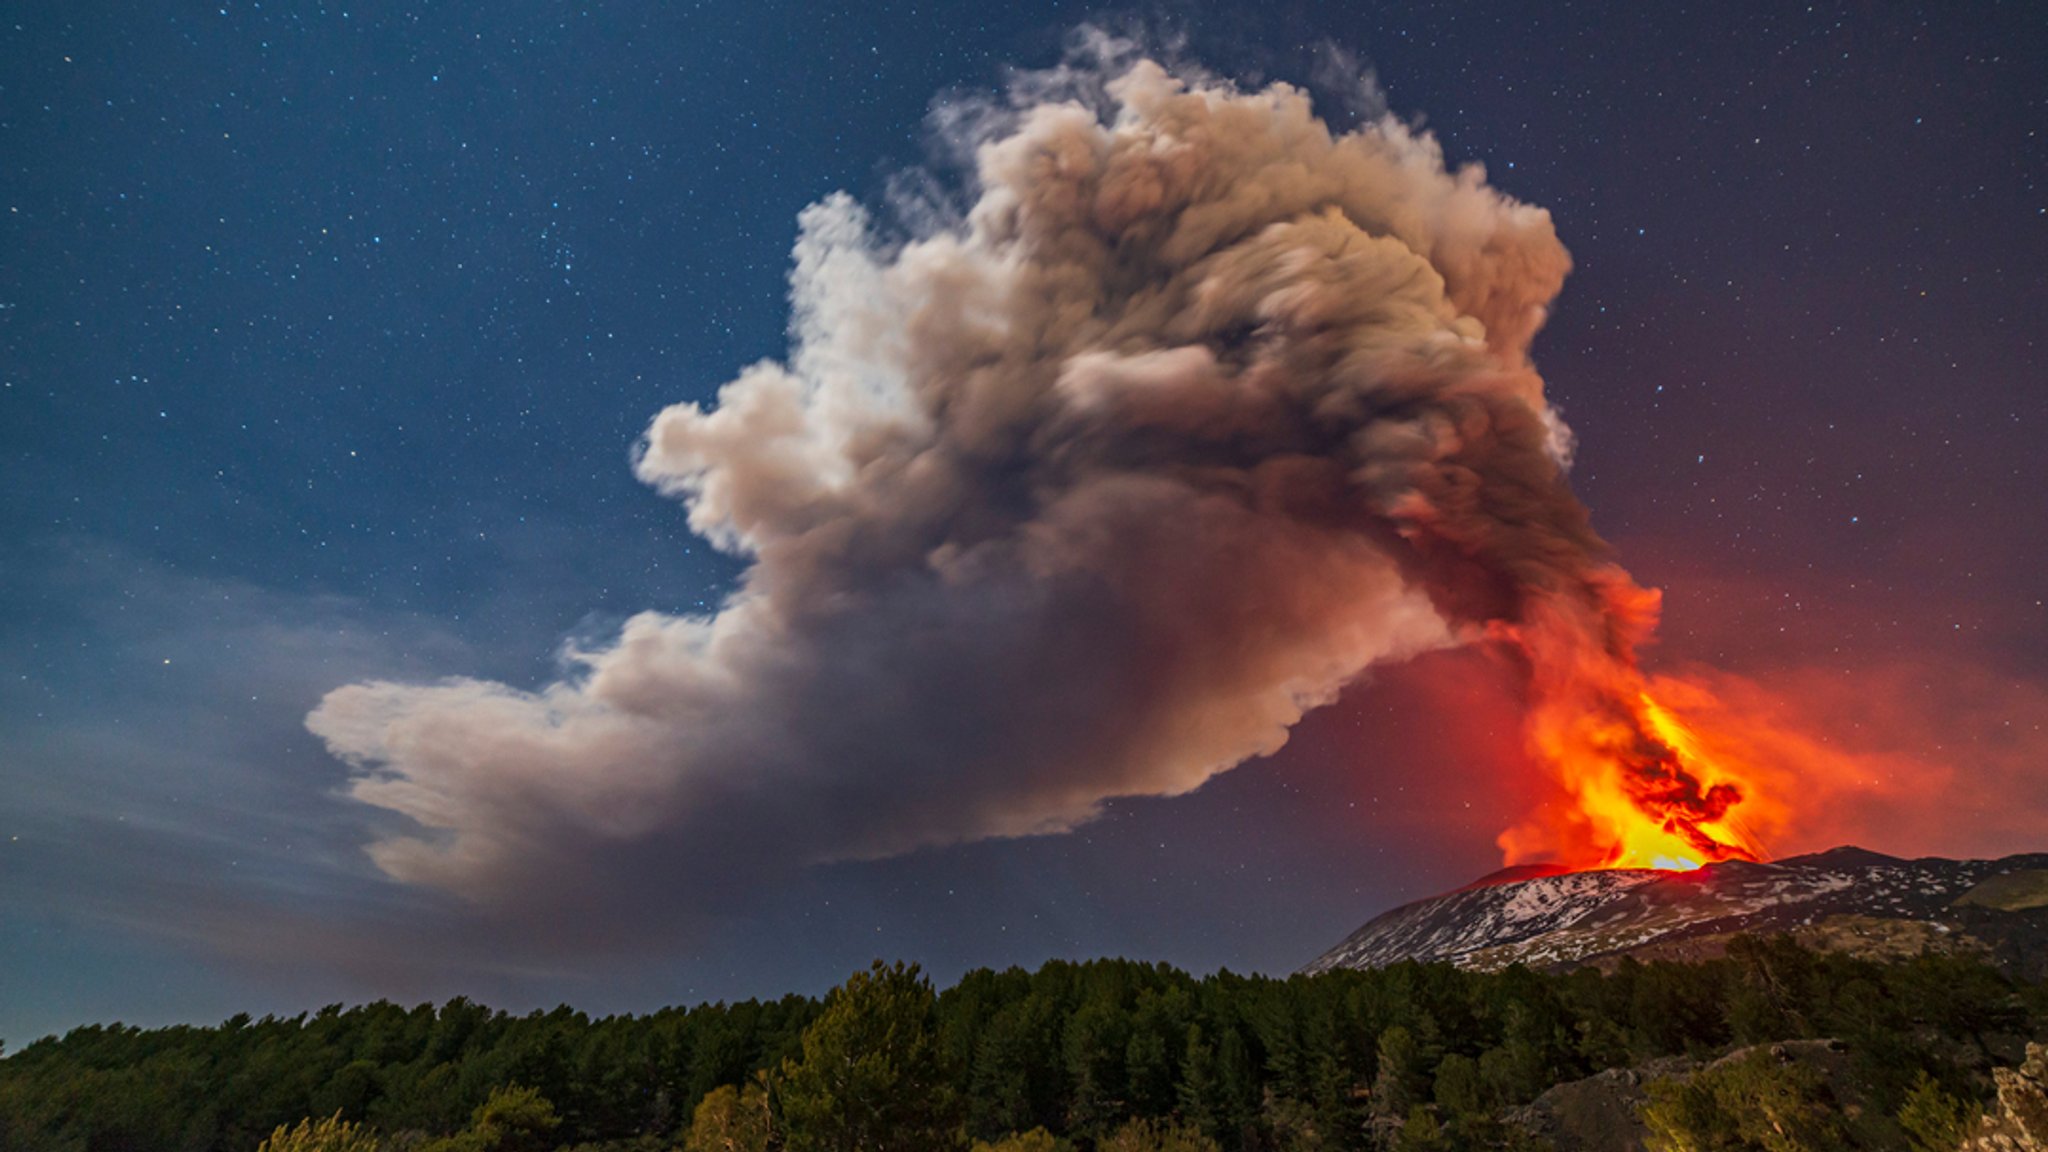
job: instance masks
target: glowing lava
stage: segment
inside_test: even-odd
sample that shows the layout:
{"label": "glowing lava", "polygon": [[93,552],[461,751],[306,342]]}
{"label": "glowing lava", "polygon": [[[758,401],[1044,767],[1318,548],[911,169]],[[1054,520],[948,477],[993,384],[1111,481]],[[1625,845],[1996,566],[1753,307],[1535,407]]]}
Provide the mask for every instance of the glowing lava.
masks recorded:
{"label": "glowing lava", "polygon": [[1768,786],[1775,778],[1740,739],[1720,738],[1699,719],[1706,711],[1673,706],[1672,701],[1696,703],[1701,694],[1683,680],[1651,679],[1640,672],[1634,652],[1656,626],[1659,597],[1612,568],[1590,585],[1586,598],[1535,598],[1518,624],[1495,633],[1524,656],[1529,679],[1527,730],[1530,751],[1560,785],[1563,800],[1498,839],[1509,865],[1547,859],[1574,869],[1641,868],[1689,870],[1723,860],[1762,860],[1766,854],[1752,829],[1774,825],[1783,808]]}
{"label": "glowing lava", "polygon": [[1504,834],[1500,841],[1511,863],[1540,855],[1579,868],[1651,868],[1685,871],[1728,859],[1760,860],[1765,853],[1738,820],[1737,811],[1755,790],[1742,768],[1710,753],[1701,735],[1653,698],[1646,687],[1629,699],[1604,698],[1596,707],[1554,705],[1537,710],[1531,732],[1538,756],[1550,765],[1577,809],[1546,827],[1525,826]]}

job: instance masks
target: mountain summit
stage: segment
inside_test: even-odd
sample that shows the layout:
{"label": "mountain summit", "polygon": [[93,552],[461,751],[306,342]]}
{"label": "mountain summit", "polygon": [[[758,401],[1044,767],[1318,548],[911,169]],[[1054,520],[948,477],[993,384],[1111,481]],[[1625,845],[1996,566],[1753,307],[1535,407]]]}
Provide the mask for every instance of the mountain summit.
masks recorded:
{"label": "mountain summit", "polygon": [[1902,859],[1848,846],[1770,863],[1727,861],[1691,871],[1623,870],[1560,872],[1538,866],[1507,869],[1450,893],[1404,905],[1375,918],[1301,971],[1309,974],[1339,968],[1375,968],[1405,961],[1446,962],[1468,969],[1496,970],[1516,964],[1558,969],[1622,957],[1692,959],[1716,955],[1731,935],[1788,932],[1813,947],[1894,958],[1929,951],[1978,953],[2011,970],[2033,977],[2048,975],[2048,854],[2017,855],[1996,860]]}

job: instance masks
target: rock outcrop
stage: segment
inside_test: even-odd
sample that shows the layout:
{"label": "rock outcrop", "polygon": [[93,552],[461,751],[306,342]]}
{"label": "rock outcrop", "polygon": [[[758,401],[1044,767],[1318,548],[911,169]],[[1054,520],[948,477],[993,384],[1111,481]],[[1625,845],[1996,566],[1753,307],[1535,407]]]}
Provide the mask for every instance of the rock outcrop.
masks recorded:
{"label": "rock outcrop", "polygon": [[2024,1062],[2018,1067],[1993,1070],[1998,1093],[1996,1103],[1982,1121],[1978,1131],[1963,1143],[1961,1152],[2048,1152],[2048,1048],[2040,1044],[2029,1044]]}

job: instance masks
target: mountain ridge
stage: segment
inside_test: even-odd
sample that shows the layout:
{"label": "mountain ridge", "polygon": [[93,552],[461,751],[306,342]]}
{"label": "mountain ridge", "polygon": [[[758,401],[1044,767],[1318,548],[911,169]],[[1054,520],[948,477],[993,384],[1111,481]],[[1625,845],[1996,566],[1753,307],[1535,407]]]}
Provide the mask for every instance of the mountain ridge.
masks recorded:
{"label": "mountain ridge", "polygon": [[[1570,872],[1534,866],[1504,869],[1451,892],[1401,905],[1373,919],[1300,970],[1306,975],[1338,968],[1375,968],[1405,961],[1442,962],[1489,972],[1517,964],[1562,968],[1630,956],[1696,958],[1718,953],[1720,943],[1736,933],[1792,932],[1813,946],[1894,956],[1929,950],[1978,952],[2011,969],[2037,975],[2048,967],[2048,908],[2035,893],[2048,888],[2048,853],[2025,853],[1994,859],[1904,858],[1847,845],[1767,863],[1725,861],[1690,871],[1631,869]],[[2008,876],[1982,899],[1970,899],[1987,881]]]}

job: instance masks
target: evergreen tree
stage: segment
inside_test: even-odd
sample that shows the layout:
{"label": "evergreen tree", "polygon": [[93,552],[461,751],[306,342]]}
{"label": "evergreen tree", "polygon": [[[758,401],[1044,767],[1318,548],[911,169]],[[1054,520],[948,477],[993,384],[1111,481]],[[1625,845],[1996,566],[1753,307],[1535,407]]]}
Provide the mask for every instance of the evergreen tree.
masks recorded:
{"label": "evergreen tree", "polygon": [[1434,1100],[1443,1116],[1454,1119],[1482,1115],[1488,1108],[1477,1062],[1465,1055],[1454,1053],[1444,1057],[1437,1067],[1434,1084]]}
{"label": "evergreen tree", "polygon": [[1242,1032],[1233,1027],[1224,1030],[1217,1051],[1218,1093],[1217,1121],[1219,1132],[1240,1135],[1251,1127],[1258,1112],[1259,1088],[1253,1056]]}
{"label": "evergreen tree", "polygon": [[1212,1137],[1217,1134],[1219,1114],[1222,1108],[1214,1047],[1207,1041],[1200,1024],[1189,1024],[1183,1046],[1184,1055],[1176,1091],[1176,1109],[1183,1122]]}
{"label": "evergreen tree", "polygon": [[828,996],[823,1012],[802,1035],[800,1058],[784,1062],[777,1087],[790,1152],[935,1152],[961,1144],[955,1096],[942,1063],[933,1027],[935,995],[916,965],[885,965],[878,960],[867,972],[857,973]]}
{"label": "evergreen tree", "polygon": [[1908,1135],[1915,1152],[1954,1152],[1976,1127],[1980,1117],[1978,1109],[1943,1089],[1939,1083],[1923,1071],[1898,1113],[1898,1122]]}
{"label": "evergreen tree", "polygon": [[561,1123],[552,1104],[534,1088],[509,1085],[492,1090],[487,1099],[475,1109],[470,1125],[465,1131],[426,1146],[421,1152],[546,1152],[554,1146],[550,1136]]}
{"label": "evergreen tree", "polygon": [[1394,1025],[1380,1034],[1377,1046],[1377,1073],[1372,1086],[1372,1110],[1375,1116],[1402,1119],[1424,1102],[1429,1081],[1421,1048],[1411,1030],[1403,1025]]}
{"label": "evergreen tree", "polygon": [[1654,1083],[1641,1113],[1653,1152],[1831,1152],[1852,1147],[1845,1120],[1819,1072],[1805,1063],[1778,1060],[1769,1049],[1757,1048],[1740,1058],[1720,1061],[1681,1081],[1667,1080]]}
{"label": "evergreen tree", "polygon": [[1447,1152],[1449,1146],[1443,1129],[1437,1118],[1428,1108],[1419,1105],[1411,1109],[1399,1129],[1395,1142],[1395,1152]]}

